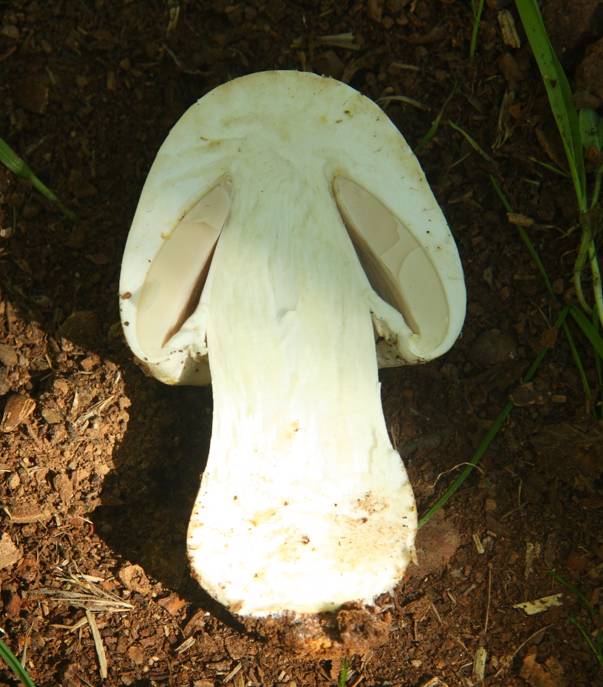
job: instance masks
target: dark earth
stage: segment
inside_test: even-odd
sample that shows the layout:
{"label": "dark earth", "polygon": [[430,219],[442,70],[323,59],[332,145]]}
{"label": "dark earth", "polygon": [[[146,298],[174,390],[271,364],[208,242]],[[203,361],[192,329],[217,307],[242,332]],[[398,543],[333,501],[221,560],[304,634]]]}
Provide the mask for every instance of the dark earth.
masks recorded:
{"label": "dark earth", "polygon": [[[482,684],[510,687],[577,687],[603,684],[601,669],[575,623],[592,639],[603,624],[603,427],[599,408],[585,397],[566,339],[552,328],[563,301],[572,301],[571,273],[580,231],[571,181],[544,166],[566,167],[542,83],[511,1],[486,0],[474,60],[468,59],[473,18],[470,0],[0,0],[0,133],[78,217],[74,223],[11,172],[0,168],[0,459],[0,634],[40,686],[131,685],[304,687],[337,685],[347,659],[349,687],[465,687]],[[287,644],[275,623],[245,623],[215,605],[188,576],[184,535],[209,444],[211,389],[166,387],[146,376],[135,363],[120,331],[117,297],[121,255],[143,182],[161,141],[189,105],[218,84],[249,72],[273,68],[309,70],[336,77],[381,103],[414,149],[444,106],[440,127],[417,154],[457,241],[466,274],[469,311],[462,336],[448,355],[427,365],[381,372],[387,424],[408,468],[422,514],[458,475],[509,397],[515,406],[479,467],[418,537],[419,563],[404,582],[369,609],[348,609],[323,621],[334,639],[331,653]],[[550,35],[582,103],[599,109],[603,102],[603,1],[546,0],[541,3]],[[490,182],[494,176],[541,254],[557,296],[551,297]],[[570,324],[596,396],[598,392],[593,353]],[[515,604],[558,594],[557,605],[530,616]],[[553,346],[531,384],[521,384],[522,373],[545,346]],[[0,668],[1,687],[17,683]],[[452,123],[471,136],[480,152]]]}

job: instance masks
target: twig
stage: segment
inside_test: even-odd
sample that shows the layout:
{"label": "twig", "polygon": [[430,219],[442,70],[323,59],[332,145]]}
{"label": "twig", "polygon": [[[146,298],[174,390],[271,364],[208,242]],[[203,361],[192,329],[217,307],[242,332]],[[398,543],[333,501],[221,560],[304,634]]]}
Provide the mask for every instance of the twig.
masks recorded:
{"label": "twig", "polygon": [[242,663],[239,662],[223,679],[222,682],[224,684],[228,683],[231,680],[239,673],[242,668]]}
{"label": "twig", "polygon": [[533,639],[540,634],[543,633],[553,625],[551,624],[539,629],[533,633],[523,642],[517,647],[509,657],[506,657],[501,667],[494,676],[495,678],[506,671],[511,665],[514,659],[521,650]]}
{"label": "twig", "polygon": [[492,578],[492,567],[491,563],[488,563],[488,575],[487,598],[487,602],[486,613],[485,617],[483,634],[486,635],[488,629],[489,619],[491,600]]}

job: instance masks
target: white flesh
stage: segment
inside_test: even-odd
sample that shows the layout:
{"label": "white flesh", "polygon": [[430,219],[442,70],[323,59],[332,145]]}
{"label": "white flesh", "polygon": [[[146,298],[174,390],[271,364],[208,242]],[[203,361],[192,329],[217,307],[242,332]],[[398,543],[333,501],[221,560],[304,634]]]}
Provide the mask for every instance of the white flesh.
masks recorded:
{"label": "white flesh", "polygon": [[[402,576],[411,554],[416,524],[413,494],[401,460],[389,441],[381,408],[373,330],[365,280],[334,207],[329,184],[264,151],[259,169],[232,168],[234,195],[230,221],[217,246],[206,296],[208,304],[207,341],[214,396],[214,419],[209,459],[189,529],[191,560],[200,583],[218,600],[243,614],[261,615],[283,611],[314,612],[335,608],[348,600],[372,601],[375,595],[391,588]],[[235,189],[255,187],[255,194],[238,194]],[[247,202],[269,197],[271,202]]]}
{"label": "white flesh", "polygon": [[[386,365],[428,359],[446,351],[458,334],[464,315],[464,284],[453,239],[415,159],[404,140],[378,107],[342,83],[296,72],[269,72],[241,78],[213,91],[184,115],[162,148],[147,181],[129,237],[122,270],[122,317],[130,346],[164,382],[198,382],[207,379],[193,365],[208,352],[215,404],[210,453],[189,527],[188,545],[193,574],[216,599],[238,613],[260,616],[285,612],[312,613],[333,609],[351,600],[369,603],[399,582],[413,553],[416,519],[414,500],[403,463],[389,440],[381,408],[374,330],[383,338],[378,347]],[[187,246],[183,260],[189,267],[184,285],[173,281],[173,258],[159,234],[170,231],[174,245]],[[189,206],[211,207],[212,192],[219,209],[188,230],[179,224]],[[152,310],[154,283],[171,283],[161,314]],[[219,235],[199,304],[191,303],[191,285],[197,285]],[[195,241],[203,242],[196,267],[188,252]],[[190,310],[191,315],[174,337],[166,339]]]}

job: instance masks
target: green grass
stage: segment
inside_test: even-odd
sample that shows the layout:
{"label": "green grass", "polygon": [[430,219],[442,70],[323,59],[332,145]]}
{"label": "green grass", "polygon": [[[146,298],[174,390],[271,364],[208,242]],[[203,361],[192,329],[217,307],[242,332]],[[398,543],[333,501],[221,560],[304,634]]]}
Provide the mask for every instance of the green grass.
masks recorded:
{"label": "green grass", "polygon": [[472,31],[470,43],[469,56],[471,60],[473,60],[476,52],[478,35],[479,33],[479,27],[484,7],[485,0],[471,0],[471,6],[473,18]]}
{"label": "green grass", "polygon": [[600,215],[596,211],[599,200],[603,164],[598,165],[590,193],[585,162],[584,150],[593,148],[600,153],[603,140],[603,124],[593,110],[577,113],[568,80],[549,40],[537,0],[516,0],[516,6],[524,29],[540,71],[554,117],[560,134],[573,184],[580,218],[581,234],[577,256],[574,268],[573,280],[577,298],[584,311],[590,313],[592,309],[584,293],[582,282],[582,275],[588,261],[590,268],[594,306],[599,320],[603,325],[603,290],[595,240],[597,232],[601,225]]}
{"label": "green grass", "polygon": [[[465,467],[444,493],[420,518],[418,524],[419,528],[425,525],[448,501],[459,489],[482,459],[494,439],[503,426],[515,406],[512,402],[508,401],[493,422]],[[544,348],[536,357],[521,380],[523,384],[531,382],[550,348]],[[555,329],[559,330],[565,323],[569,310],[567,305],[560,313],[554,325]]]}
{"label": "green grass", "polygon": [[[424,526],[449,500],[460,488],[480,462],[515,407],[510,400],[504,406],[483,437],[474,453],[464,468],[446,490],[428,510],[419,518],[418,527]],[[557,331],[563,330],[581,381],[585,397],[590,404],[592,393],[582,360],[567,322],[568,314],[572,317],[590,341],[594,349],[603,353],[603,340],[595,326],[591,324],[582,311],[574,306],[568,305],[559,310],[554,326]],[[537,250],[524,227],[516,225],[517,230],[540,275],[546,289],[553,300],[557,300],[550,278]],[[520,383],[528,383],[534,378],[543,360],[550,348],[545,348],[538,354],[522,379]],[[490,180],[494,189],[505,209],[509,213],[513,212],[512,206],[495,178],[490,175]]]}
{"label": "green grass", "polygon": [[603,339],[597,328],[593,324],[580,309],[572,305],[569,312],[581,330],[590,342],[592,346],[599,358],[603,359]]}
{"label": "green grass", "polygon": [[59,208],[66,218],[72,221],[76,220],[75,214],[67,208],[63,204],[56,194],[47,187],[34,173],[31,169],[14,151],[1,137],[0,139],[0,162],[17,176],[27,181],[42,195]]}
{"label": "green grass", "polygon": [[349,663],[347,659],[348,658],[344,658],[342,662],[338,679],[337,687],[345,687],[349,677]]}
{"label": "green grass", "polygon": [[[532,259],[552,300],[556,301],[557,297],[553,289],[551,281],[544,265],[538,253],[525,228],[516,223],[516,228],[520,237]],[[589,383],[584,364],[576,346],[573,335],[567,323],[563,322],[562,329],[569,345],[570,351],[578,372],[583,390],[584,395],[589,405],[592,401],[593,394]],[[513,209],[502,189],[494,176],[490,175],[490,181],[495,191],[502,203],[508,213],[512,213]],[[597,356],[595,361],[599,362]]]}
{"label": "green grass", "polygon": [[[577,298],[581,308],[571,304],[561,308],[546,269],[527,231],[521,225],[516,225],[518,233],[532,259],[550,297],[559,307],[554,327],[563,331],[579,376],[587,404],[594,404],[593,395],[584,364],[568,322],[568,314],[589,342],[595,355],[595,368],[600,397],[603,387],[603,338],[600,331],[603,320],[603,296],[595,240],[596,235],[603,226],[603,213],[598,206],[603,178],[603,161],[596,168],[590,194],[588,185],[584,151],[601,153],[603,149],[603,120],[592,110],[577,112],[567,78],[555,54],[547,35],[537,2],[533,0],[516,0],[516,5],[525,31],[542,76],[549,100],[562,140],[575,193],[582,232],[573,277]],[[425,525],[449,500],[461,487],[481,460],[512,411],[513,405],[510,400],[502,409],[487,431],[467,465],[442,495],[419,519],[419,527]],[[450,119],[447,124],[463,136],[469,145],[488,163],[495,164],[493,160],[466,131]],[[480,0],[471,0],[473,15],[473,28],[470,57],[474,55],[483,4]],[[590,266],[595,309],[588,304],[582,288],[582,275],[587,259]],[[434,137],[442,121],[444,111],[453,91],[417,147],[417,153]],[[529,382],[535,375],[549,349],[543,349],[536,358],[522,379],[523,384]],[[493,187],[508,213],[512,213],[512,207],[494,176],[490,176]],[[548,170],[566,177],[565,172],[549,164],[534,160]],[[603,420],[603,405],[599,399],[599,418]]]}
{"label": "green grass", "polygon": [[[594,656],[601,668],[603,668],[603,629],[596,629],[591,633],[577,618],[572,616],[568,621],[575,626]],[[553,570],[550,573],[551,577],[568,591],[574,595],[580,604],[587,611],[592,625],[596,625],[596,619],[594,609],[583,592],[576,586],[567,581],[557,571]]]}
{"label": "green grass", "polygon": [[439,129],[446,108],[448,104],[457,91],[457,85],[456,82],[453,88],[449,95],[448,95],[436,117],[432,122],[429,129],[423,137],[419,141],[416,146],[414,151],[417,156],[423,151],[436,134]]}
{"label": "green grass", "polygon": [[4,642],[0,638],[0,657],[16,677],[26,687],[35,687],[35,684],[29,676],[25,668]]}
{"label": "green grass", "polygon": [[603,148],[603,122],[597,113],[593,110],[589,108],[583,108],[578,113],[578,119],[579,133],[584,149],[594,148],[599,151]]}
{"label": "green grass", "polygon": [[456,123],[452,121],[448,121],[449,126],[461,134],[465,139],[470,146],[487,162],[492,165],[496,164],[492,157],[488,155],[472,136],[468,133]]}

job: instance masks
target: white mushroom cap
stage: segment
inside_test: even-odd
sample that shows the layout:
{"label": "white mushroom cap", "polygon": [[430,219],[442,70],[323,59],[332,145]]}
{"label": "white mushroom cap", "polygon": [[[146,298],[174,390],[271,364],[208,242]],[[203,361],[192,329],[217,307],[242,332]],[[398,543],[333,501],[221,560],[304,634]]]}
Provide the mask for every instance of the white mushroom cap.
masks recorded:
{"label": "white mushroom cap", "polygon": [[466,312],[462,269],[452,236],[414,155],[396,128],[374,103],[342,83],[303,72],[265,72],[240,78],[213,90],[187,111],[166,139],[147,178],[126,246],[120,287],[123,327],[132,350],[158,378],[169,383],[209,383],[213,383],[214,415],[210,453],[189,527],[188,544],[193,574],[214,597],[236,612],[259,616],[283,612],[311,613],[333,609],[349,601],[369,602],[398,583],[414,551],[416,508],[404,466],[389,440],[381,406],[377,366],[426,361],[447,351],[459,333]]}
{"label": "white mushroom cap", "polygon": [[[233,80],[211,91],[183,115],[162,145],[147,178],[129,234],[124,255],[120,285],[122,321],[129,346],[158,379],[168,383],[209,384],[205,342],[205,298],[198,304],[199,293],[194,287],[206,273],[212,251],[229,213],[233,180],[239,168],[275,150],[283,160],[306,168],[313,183],[321,185],[320,202],[329,201],[334,227],[339,229],[341,242],[349,242],[344,228],[345,224],[373,284],[387,286],[370,295],[375,330],[382,339],[379,346],[380,367],[430,360],[446,352],[459,335],[465,317],[465,289],[461,264],[448,225],[416,159],[401,134],[379,107],[346,84],[306,72],[261,72]],[[177,328],[180,335],[164,339]],[[193,316],[182,323],[182,314]]]}

